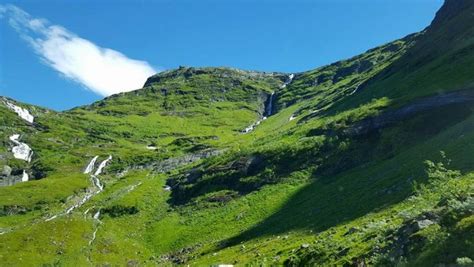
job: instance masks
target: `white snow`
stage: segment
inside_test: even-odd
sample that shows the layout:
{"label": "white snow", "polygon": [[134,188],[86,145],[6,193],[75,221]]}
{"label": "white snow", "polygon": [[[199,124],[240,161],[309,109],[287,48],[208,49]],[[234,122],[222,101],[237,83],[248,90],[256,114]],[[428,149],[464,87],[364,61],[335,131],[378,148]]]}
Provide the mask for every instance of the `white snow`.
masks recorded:
{"label": "white snow", "polygon": [[28,110],[15,105],[7,101],[5,101],[6,106],[13,111],[18,114],[18,116],[27,121],[32,124],[34,120],[34,116],[31,115]]}
{"label": "white snow", "polygon": [[92,172],[94,168],[95,163],[98,158],[98,156],[95,156],[89,163],[86,168],[84,172],[84,174],[88,174]]}
{"label": "white snow", "polygon": [[146,148],[149,150],[157,150],[157,147],[155,146],[147,146]]}
{"label": "white snow", "polygon": [[290,74],[288,77],[287,81],[280,87],[281,89],[286,88],[286,86],[290,84],[294,78],[294,74]]}
{"label": "white snow", "polygon": [[101,162],[99,166],[94,175],[96,176],[101,174],[103,169],[112,158],[111,154],[107,159]]}
{"label": "white snow", "polygon": [[18,159],[24,160],[30,163],[33,153],[30,147],[26,144],[18,141],[18,140],[20,136],[19,134],[15,134],[9,137],[9,138],[16,146],[13,147],[12,150],[13,153],[15,158]]}
{"label": "white snow", "polygon": [[172,188],[169,186],[167,185],[163,187],[165,191],[171,191]]}
{"label": "white snow", "polygon": [[22,178],[22,182],[27,182],[29,179],[29,175],[25,172],[27,171],[23,170]]}
{"label": "white snow", "polygon": [[291,121],[295,119],[297,117],[293,114],[292,114],[289,119],[289,121]]}

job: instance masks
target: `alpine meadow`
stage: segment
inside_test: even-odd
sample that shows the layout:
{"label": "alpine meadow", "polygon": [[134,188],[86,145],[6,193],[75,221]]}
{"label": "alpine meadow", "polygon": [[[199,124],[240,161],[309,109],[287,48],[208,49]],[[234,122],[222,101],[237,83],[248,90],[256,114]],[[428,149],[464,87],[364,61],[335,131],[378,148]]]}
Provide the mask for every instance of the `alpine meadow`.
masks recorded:
{"label": "alpine meadow", "polygon": [[362,54],[315,69],[297,73],[249,71],[225,67],[181,67],[160,72],[143,81],[143,88],[111,95],[91,104],[60,111],[20,102],[8,97],[0,97],[0,266],[417,266],[474,266],[474,0],[446,0],[431,24],[424,30],[369,50]]}

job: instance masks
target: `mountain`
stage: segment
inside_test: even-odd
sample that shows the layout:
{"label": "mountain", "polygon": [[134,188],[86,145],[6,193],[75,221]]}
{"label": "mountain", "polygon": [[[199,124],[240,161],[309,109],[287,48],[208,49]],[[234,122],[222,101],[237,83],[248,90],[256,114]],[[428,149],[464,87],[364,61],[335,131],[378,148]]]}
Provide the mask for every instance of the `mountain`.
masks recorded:
{"label": "mountain", "polygon": [[93,104],[59,112],[19,102],[5,97],[0,99],[0,183],[0,260],[5,266],[44,265],[76,266],[91,265],[163,266],[174,265],[207,266],[228,265],[347,266],[435,266],[472,266],[474,255],[474,104],[474,2],[467,0],[447,0],[431,24],[423,31],[375,48],[355,57],[302,73],[268,73],[225,68],[204,68],[182,67],[149,77],[142,89],[110,96]]}

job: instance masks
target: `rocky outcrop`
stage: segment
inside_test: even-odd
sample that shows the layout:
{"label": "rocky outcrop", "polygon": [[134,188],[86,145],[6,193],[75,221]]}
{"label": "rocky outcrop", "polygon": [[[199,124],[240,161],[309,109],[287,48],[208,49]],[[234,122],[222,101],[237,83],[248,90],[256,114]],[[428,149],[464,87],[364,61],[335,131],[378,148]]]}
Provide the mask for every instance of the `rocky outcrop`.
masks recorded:
{"label": "rocky outcrop", "polygon": [[144,85],[146,87],[159,82],[170,79],[173,79],[177,77],[182,77],[186,79],[196,75],[213,75],[217,77],[225,77],[248,78],[277,77],[284,76],[284,73],[272,72],[268,72],[248,71],[231,68],[213,67],[208,67],[202,68],[181,66],[177,69],[162,72],[152,76],[148,78]]}
{"label": "rocky outcrop", "polygon": [[365,135],[372,131],[384,128],[388,126],[421,112],[437,108],[454,104],[459,104],[471,102],[474,102],[474,90],[467,90],[463,91],[441,94],[424,98],[402,107],[396,110],[385,112],[378,116],[365,119],[355,124],[351,127],[345,130],[344,129],[344,134],[352,136]]}
{"label": "rocky outcrop", "polygon": [[11,186],[18,183],[27,181],[29,180],[29,176],[27,172],[23,170],[22,172],[14,171],[10,166],[4,165],[0,170],[1,170],[0,177],[0,187],[3,186]]}
{"label": "rocky outcrop", "polygon": [[206,151],[195,152],[197,153],[188,154],[184,155],[184,156],[166,159],[162,161],[154,162],[148,164],[140,165],[132,167],[132,169],[151,169],[159,173],[166,173],[177,168],[193,163],[202,159],[208,158],[214,156],[216,156],[224,152],[223,150],[204,150]]}

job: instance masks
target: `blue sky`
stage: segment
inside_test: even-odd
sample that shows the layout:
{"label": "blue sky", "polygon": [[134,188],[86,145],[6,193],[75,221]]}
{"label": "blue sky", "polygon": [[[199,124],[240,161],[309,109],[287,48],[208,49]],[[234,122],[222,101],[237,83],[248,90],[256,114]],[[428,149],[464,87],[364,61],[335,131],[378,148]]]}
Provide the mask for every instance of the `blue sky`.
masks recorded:
{"label": "blue sky", "polygon": [[0,0],[0,86],[0,94],[25,102],[60,110],[90,103],[112,93],[139,88],[151,73],[180,66],[228,66],[251,70],[297,72],[311,69],[356,55],[366,50],[423,29],[429,24],[442,4],[442,0],[295,0],[290,1],[276,0],[223,0],[89,1],[32,0],[4,2]]}

